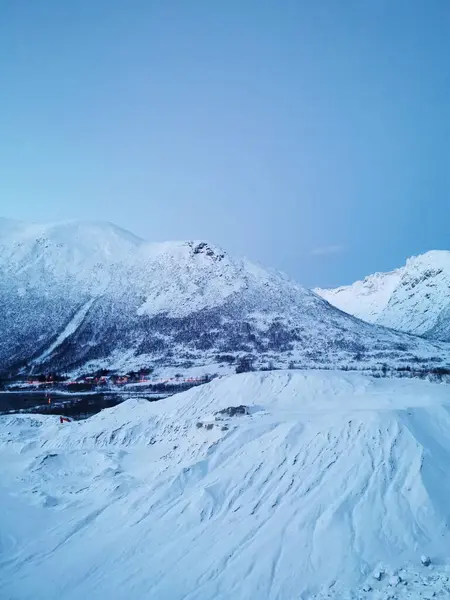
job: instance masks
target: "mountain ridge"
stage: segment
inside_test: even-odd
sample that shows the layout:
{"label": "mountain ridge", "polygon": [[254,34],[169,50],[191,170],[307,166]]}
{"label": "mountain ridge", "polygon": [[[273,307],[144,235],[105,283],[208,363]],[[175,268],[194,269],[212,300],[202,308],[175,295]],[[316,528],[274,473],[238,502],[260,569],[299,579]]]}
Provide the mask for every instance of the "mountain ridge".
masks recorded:
{"label": "mountain ridge", "polygon": [[268,270],[246,259],[236,259],[217,246],[204,241],[150,243],[108,223],[81,222],[45,225],[14,222],[10,225],[4,220],[0,227],[0,302],[4,309],[0,315],[0,372],[11,373],[32,368],[36,371],[52,369],[72,373],[103,368],[132,370],[143,367],[169,365],[183,369],[217,364],[221,355],[237,357],[251,355],[257,367],[271,365],[286,366],[291,363],[303,366],[331,367],[358,364],[366,367],[385,363],[403,365],[407,362],[450,361],[450,351],[445,347],[364,323],[333,307],[318,295],[276,271]]}
{"label": "mountain ridge", "polygon": [[318,294],[337,307],[366,321],[432,339],[446,342],[450,341],[450,252],[445,250],[434,250],[408,259],[403,267],[388,273],[377,273],[350,285],[332,289],[315,289]]}

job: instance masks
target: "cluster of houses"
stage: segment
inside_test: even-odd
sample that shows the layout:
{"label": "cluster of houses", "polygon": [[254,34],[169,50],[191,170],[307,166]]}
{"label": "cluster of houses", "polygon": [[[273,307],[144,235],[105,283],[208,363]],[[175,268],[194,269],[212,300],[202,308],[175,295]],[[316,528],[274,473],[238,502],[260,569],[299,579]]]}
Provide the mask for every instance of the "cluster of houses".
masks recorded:
{"label": "cluster of houses", "polygon": [[151,378],[147,375],[137,373],[122,375],[113,374],[103,375],[82,376],[75,379],[65,380],[60,377],[50,375],[48,376],[30,377],[27,382],[29,385],[40,386],[56,385],[61,386],[88,385],[92,386],[111,385],[141,384],[154,385],[197,385],[205,382],[209,380],[209,376],[184,378],[179,375],[171,378],[159,379],[155,378]]}

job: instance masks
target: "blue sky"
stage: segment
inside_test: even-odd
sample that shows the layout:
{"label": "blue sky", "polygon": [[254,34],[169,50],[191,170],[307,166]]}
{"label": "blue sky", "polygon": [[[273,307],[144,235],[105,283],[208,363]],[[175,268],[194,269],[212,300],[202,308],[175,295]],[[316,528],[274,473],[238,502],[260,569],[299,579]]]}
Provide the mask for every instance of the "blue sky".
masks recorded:
{"label": "blue sky", "polygon": [[450,249],[450,3],[446,0],[308,0],[229,0],[220,3],[207,0],[79,0],[73,3],[56,0],[4,0],[0,4],[0,134],[0,215],[24,220],[108,219],[150,240],[206,238],[230,251],[283,270],[306,285],[336,285],[401,265],[407,256],[435,248]]}

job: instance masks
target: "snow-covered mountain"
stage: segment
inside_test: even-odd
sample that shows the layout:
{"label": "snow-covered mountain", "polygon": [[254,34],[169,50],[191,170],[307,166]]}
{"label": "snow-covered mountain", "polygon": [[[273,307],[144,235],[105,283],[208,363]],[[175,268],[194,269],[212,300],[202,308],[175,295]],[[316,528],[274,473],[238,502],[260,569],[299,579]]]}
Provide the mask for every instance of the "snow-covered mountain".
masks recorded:
{"label": "snow-covered mountain", "polygon": [[316,289],[315,291],[333,305],[348,313],[372,323],[376,323],[387,327],[437,340],[450,341],[450,251],[431,251],[425,254],[408,259],[405,266],[389,273],[377,273],[353,284],[335,289]]}
{"label": "snow-covered mountain", "polygon": [[313,290],[331,304],[344,311],[368,322],[374,323],[380,314],[388,304],[392,294],[399,283],[402,275],[402,268],[388,273],[376,273],[367,277],[362,281],[357,281],[351,285],[343,286],[333,289],[327,289],[317,288]]}
{"label": "snow-covered mountain", "polygon": [[[246,374],[224,378],[157,403],[133,399],[84,421],[60,424],[58,417],[30,415],[0,417],[0,595],[1,599],[54,600],[154,598],[160,600],[244,600],[262,598],[269,600],[344,600],[449,598],[450,502],[450,419],[448,386],[412,380],[373,379],[355,373],[278,371]],[[432,564],[428,568],[421,565],[421,555],[431,556]]]}
{"label": "snow-covered mountain", "polygon": [[395,362],[399,364],[437,358],[449,364],[450,351],[436,344],[368,325],[332,307],[320,297],[284,276],[264,269],[246,260],[234,259],[222,250],[206,242],[148,243],[109,223],[80,222],[44,225],[22,223],[2,219],[0,226],[0,372],[13,372],[21,369],[92,370],[100,368],[133,369],[145,366],[170,365],[183,369],[198,365],[213,365],[223,362],[223,356],[254,355],[259,365],[286,365],[290,362],[305,366]]}

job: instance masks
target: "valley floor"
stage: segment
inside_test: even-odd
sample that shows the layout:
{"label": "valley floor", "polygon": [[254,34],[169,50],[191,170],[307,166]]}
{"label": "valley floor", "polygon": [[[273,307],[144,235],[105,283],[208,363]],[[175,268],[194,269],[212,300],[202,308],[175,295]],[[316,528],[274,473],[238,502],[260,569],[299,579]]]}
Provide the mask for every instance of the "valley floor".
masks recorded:
{"label": "valley floor", "polygon": [[[151,598],[161,600],[266,599],[450,598],[450,435],[450,386],[410,380],[373,379],[356,373],[278,371],[245,374],[224,378],[156,403],[133,399],[84,421],[60,424],[55,416],[19,415],[0,417],[0,598],[7,600],[123,600]],[[421,566],[421,555],[431,556],[431,566]],[[224,408],[246,406],[233,416]],[[380,582],[372,575],[381,568]]]}

